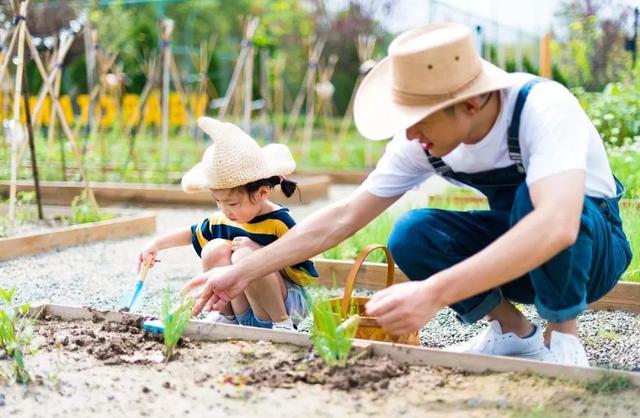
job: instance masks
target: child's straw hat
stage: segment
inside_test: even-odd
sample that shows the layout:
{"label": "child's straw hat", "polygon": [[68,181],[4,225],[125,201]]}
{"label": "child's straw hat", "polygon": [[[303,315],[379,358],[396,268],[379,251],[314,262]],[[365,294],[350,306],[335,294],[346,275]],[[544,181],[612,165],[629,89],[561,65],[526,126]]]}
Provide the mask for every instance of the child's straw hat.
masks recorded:
{"label": "child's straw hat", "polygon": [[434,112],[477,95],[505,88],[513,83],[506,72],[481,58],[476,51],[470,28],[463,25],[452,23],[435,23],[403,33],[393,40],[388,49],[388,56],[380,62],[370,71],[361,84],[357,92],[354,103],[354,118],[356,126],[362,135],[370,139],[386,139],[408,128]]}
{"label": "child's straw hat", "polygon": [[231,123],[227,123],[207,117],[199,117],[198,125],[214,142],[205,150],[201,162],[197,164],[183,176],[181,185],[184,191],[188,193],[209,189],[228,189],[244,185],[257,180],[278,176],[285,176],[291,174],[295,169],[295,162],[288,148],[281,144],[269,144],[262,148],[248,135],[242,129]]}

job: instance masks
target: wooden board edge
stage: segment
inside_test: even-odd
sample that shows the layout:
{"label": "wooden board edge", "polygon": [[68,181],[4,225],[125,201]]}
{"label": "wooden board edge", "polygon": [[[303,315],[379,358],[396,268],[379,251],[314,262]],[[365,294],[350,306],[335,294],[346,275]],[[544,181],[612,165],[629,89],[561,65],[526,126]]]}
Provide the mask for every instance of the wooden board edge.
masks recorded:
{"label": "wooden board edge", "polygon": [[[600,368],[572,367],[509,357],[454,353],[436,349],[366,340],[354,340],[354,350],[368,352],[375,356],[387,356],[395,361],[415,365],[453,368],[475,373],[489,372],[510,372],[536,374],[549,377],[569,379],[580,381],[595,381],[608,374],[629,378],[636,386],[640,386],[640,373]],[[197,340],[216,341],[231,340],[264,341],[308,347],[312,344],[308,334],[223,324],[216,324],[198,320],[191,320],[185,331],[185,336]],[[140,320],[143,316],[139,314],[115,311],[101,310],[86,307],[56,304],[42,304],[31,307],[32,311],[43,308],[44,314],[55,316],[65,321],[90,320],[120,321],[124,319]]]}
{"label": "wooden board edge", "polygon": [[114,219],[90,223],[57,228],[51,231],[30,234],[0,239],[0,261],[11,259],[17,257],[36,254],[53,250],[57,248],[62,248],[110,239],[116,239],[127,238],[155,232],[156,226],[156,214],[152,212],[145,212],[133,215],[127,215]]}

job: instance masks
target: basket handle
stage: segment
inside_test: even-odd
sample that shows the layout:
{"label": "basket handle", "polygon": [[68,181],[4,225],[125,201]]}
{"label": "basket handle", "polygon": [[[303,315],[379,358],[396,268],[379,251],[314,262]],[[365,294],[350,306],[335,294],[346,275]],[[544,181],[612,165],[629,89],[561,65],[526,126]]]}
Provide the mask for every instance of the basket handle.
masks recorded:
{"label": "basket handle", "polygon": [[390,252],[386,246],[379,244],[370,244],[361,250],[348,275],[346,280],[342,302],[342,310],[343,318],[347,317],[349,310],[350,300],[357,275],[365,260],[371,252],[377,249],[382,249],[385,253],[387,261],[387,275],[385,287],[388,287],[392,285],[394,281],[395,266],[394,261]]}

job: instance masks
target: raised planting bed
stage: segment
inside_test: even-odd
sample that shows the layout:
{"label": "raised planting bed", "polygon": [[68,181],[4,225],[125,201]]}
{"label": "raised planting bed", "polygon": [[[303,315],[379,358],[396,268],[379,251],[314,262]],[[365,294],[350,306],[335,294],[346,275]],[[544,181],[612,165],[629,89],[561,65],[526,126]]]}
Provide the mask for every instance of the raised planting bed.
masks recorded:
{"label": "raised planting bed", "polygon": [[[51,227],[41,222],[29,227],[29,224],[22,234],[19,228],[16,235],[0,239],[0,261],[15,257],[43,252],[63,247],[85,244],[101,240],[127,238],[155,232],[156,228],[156,214],[151,212],[144,212],[122,209],[114,210],[102,209],[103,212],[112,215],[111,219],[102,221],[71,225],[58,221],[53,221]],[[59,219],[69,216],[71,212],[70,207],[59,207],[45,206],[44,212],[47,219]],[[0,207],[0,214],[6,213],[7,205]]]}
{"label": "raised planting bed", "polygon": [[[214,203],[209,192],[186,194],[179,185],[163,185],[141,184],[99,183],[92,182],[91,186],[99,205],[109,205],[117,203],[160,205],[185,205],[210,206]],[[328,190],[331,182],[329,176],[310,176],[308,177],[292,177],[298,184],[300,191],[290,198],[284,197],[279,190],[272,195],[274,202],[289,205],[305,204],[328,197]],[[79,182],[64,182],[44,181],[40,183],[42,194],[43,203],[55,205],[67,205],[84,190],[84,185]],[[25,191],[33,191],[33,182],[20,181],[17,188],[18,192]],[[3,181],[0,184],[0,196],[8,196],[9,190],[9,182]]]}
{"label": "raised planting bed", "polygon": [[5,384],[3,410],[10,416],[84,416],[263,416],[267,417],[332,416],[514,416],[561,416],[578,411],[585,417],[640,415],[638,402],[640,375],[626,372],[605,372],[601,369],[573,368],[517,359],[448,353],[433,349],[357,341],[346,369],[325,367],[311,350],[309,335],[191,321],[174,360],[164,364],[158,338],[140,331],[141,316],[116,312],[103,312],[77,307],[46,305],[31,310],[41,314],[35,328],[40,348],[36,354],[25,356],[26,367],[37,382],[25,386]]}
{"label": "raised planting bed", "polygon": [[333,184],[361,184],[366,178],[370,174],[370,170],[323,170],[319,169],[315,170],[309,169],[304,169],[302,170],[297,170],[296,174],[303,176],[310,176],[325,175],[330,177]]}
{"label": "raised planting bed", "polygon": [[[620,281],[604,298],[588,306],[592,309],[599,310],[608,310],[617,309],[640,314],[640,283]],[[313,259],[320,277],[318,285],[330,287],[342,287],[344,278],[346,278],[353,265],[352,261],[321,259]],[[387,271],[387,266],[383,263],[377,263],[365,262],[361,268],[355,286],[360,289],[377,290],[384,288]],[[409,281],[405,274],[396,267],[394,283],[399,283]]]}

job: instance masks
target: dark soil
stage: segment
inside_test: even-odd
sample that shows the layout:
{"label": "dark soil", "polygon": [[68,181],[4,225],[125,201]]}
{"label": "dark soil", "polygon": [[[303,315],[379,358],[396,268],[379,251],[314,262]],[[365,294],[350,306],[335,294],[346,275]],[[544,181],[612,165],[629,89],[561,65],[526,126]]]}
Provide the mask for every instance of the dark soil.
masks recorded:
{"label": "dark soil", "polygon": [[294,386],[297,382],[312,384],[324,385],[332,389],[338,389],[348,391],[354,389],[362,389],[375,391],[387,389],[391,380],[407,373],[408,369],[406,365],[395,362],[387,358],[361,358],[354,361],[349,361],[346,367],[326,366],[321,358],[311,355],[304,358],[297,358],[275,361],[270,364],[251,370],[247,374],[247,383],[273,387],[279,387],[286,388]]}
{"label": "dark soil", "polygon": [[[97,359],[111,365],[126,363],[154,363],[162,361],[162,335],[154,335],[147,331],[142,330],[142,319],[125,319],[120,322],[104,321],[91,322],[83,321],[66,322],[47,315],[43,320],[36,324],[36,332],[46,339],[46,344],[49,348],[62,347],[68,351],[74,351],[83,350]],[[184,347],[192,345],[188,339],[182,339],[179,346]]]}

